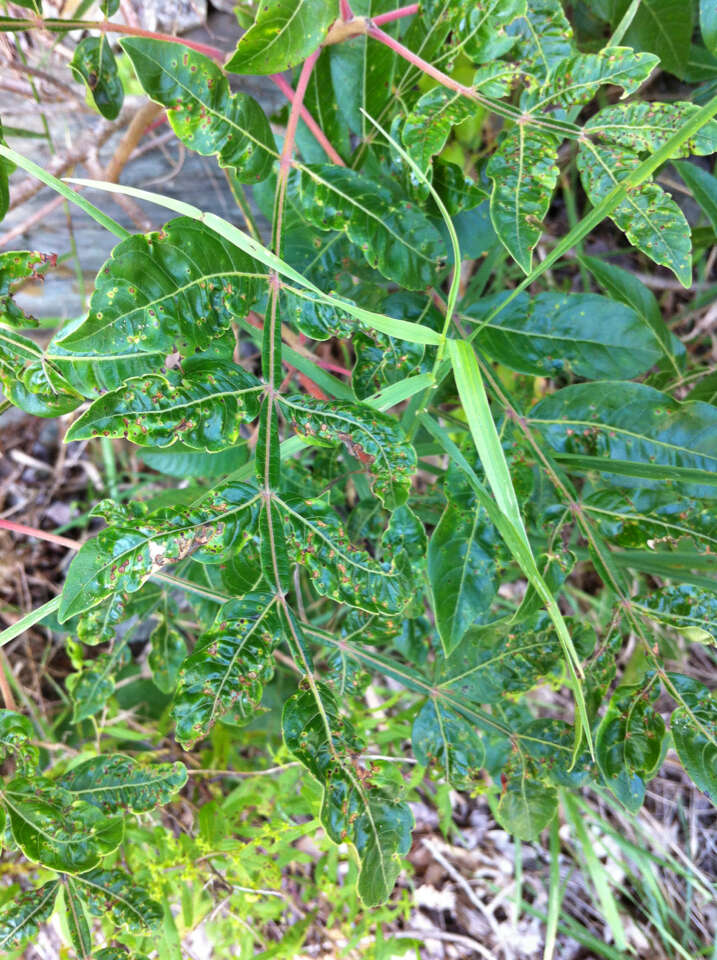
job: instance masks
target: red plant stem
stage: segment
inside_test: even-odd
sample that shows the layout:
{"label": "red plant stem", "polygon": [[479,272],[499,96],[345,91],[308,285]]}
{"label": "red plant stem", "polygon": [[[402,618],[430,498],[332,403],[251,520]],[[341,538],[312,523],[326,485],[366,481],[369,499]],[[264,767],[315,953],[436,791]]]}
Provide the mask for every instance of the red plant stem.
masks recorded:
{"label": "red plant stem", "polygon": [[481,99],[472,88],[460,83],[438,69],[376,26],[374,20],[368,27],[367,34],[391,49],[404,59],[441,84],[462,94],[471,99],[480,101]]}
{"label": "red plant stem", "polygon": [[[318,124],[308,110],[302,103],[300,110],[301,119],[305,122],[307,126],[319,144],[333,163],[340,166],[345,166],[344,161],[336,151]],[[275,74],[268,77],[292,103],[294,98],[294,92],[292,88],[281,75]]]}
{"label": "red plant stem", "polygon": [[415,3],[376,16],[371,18],[373,25],[379,27],[384,24],[416,14],[418,12],[420,5]]}
{"label": "red plant stem", "polygon": [[351,20],[354,16],[353,12],[351,8],[349,0],[340,0],[340,11],[341,19],[345,21]]}
{"label": "red plant stem", "polygon": [[78,550],[81,544],[74,540],[54,534],[50,532],[34,528],[5,519],[0,518],[0,528],[23,535],[33,537],[71,549]]}

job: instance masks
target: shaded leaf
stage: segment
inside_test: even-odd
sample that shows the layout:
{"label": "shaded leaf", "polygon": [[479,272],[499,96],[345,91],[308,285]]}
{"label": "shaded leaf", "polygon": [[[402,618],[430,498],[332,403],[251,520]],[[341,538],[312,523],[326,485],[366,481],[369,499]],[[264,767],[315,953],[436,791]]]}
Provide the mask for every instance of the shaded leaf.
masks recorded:
{"label": "shaded leaf", "polygon": [[124,927],[132,934],[146,934],[158,926],[162,917],[162,908],[157,902],[151,899],[147,891],[136,883],[135,879],[122,871],[117,869],[107,870],[97,869],[82,874],[75,878],[75,883],[92,916],[101,917],[107,914],[115,925]]}
{"label": "shaded leaf", "polygon": [[204,156],[217,155],[220,167],[230,167],[241,182],[253,183],[265,179],[271,171],[274,159],[277,155],[274,138],[263,110],[253,98],[241,92],[232,94],[226,77],[219,66],[209,58],[189,48],[172,43],[148,38],[132,37],[122,39],[121,45],[131,60],[140,83],[149,97],[167,108],[169,121],[178,138],[192,150]]}
{"label": "shaded leaf", "polygon": [[150,637],[151,648],[147,660],[155,684],[162,692],[169,695],[174,692],[180,667],[187,654],[186,643],[182,634],[171,626],[164,617],[153,631]]}
{"label": "shaded leaf", "polygon": [[37,936],[40,928],[52,915],[60,881],[52,880],[40,887],[21,892],[14,900],[7,903],[0,909],[0,949],[7,952],[20,945],[29,938]]}
{"label": "shaded leaf", "polygon": [[660,691],[660,684],[655,682],[654,674],[648,674],[641,683],[619,687],[613,695],[596,733],[596,758],[609,788],[633,812],[641,806],[644,797],[645,783],[655,776],[662,760],[666,727],[664,721],[654,706]]}
{"label": "shaded leaf", "polygon": [[0,709],[0,758],[4,759],[13,754],[22,766],[36,766],[38,761],[38,750],[31,742],[35,737],[35,733],[32,723],[29,718],[12,710]]}
{"label": "shaded leaf", "polygon": [[543,220],[547,213],[558,176],[557,155],[559,140],[550,133],[518,124],[508,132],[488,163],[486,171],[493,183],[490,205],[491,218],[497,234],[511,255],[526,273],[531,272],[532,252],[541,237]]}
{"label": "shaded leaf", "polygon": [[433,593],[433,604],[437,627],[446,655],[455,649],[462,641],[466,632],[471,625],[489,620],[491,616],[490,607],[496,595],[498,570],[496,555],[499,549],[499,539],[495,529],[482,508],[467,511],[450,504],[445,509],[431,537],[428,548],[428,574]]}
{"label": "shaded leaf", "polygon": [[685,769],[698,788],[707,794],[714,800],[717,796],[717,704],[713,695],[708,688],[698,681],[685,676],[670,674],[670,680],[673,688],[669,692],[678,699],[679,706],[673,711],[670,720],[670,728],[675,748]]}
{"label": "shaded leaf", "polygon": [[80,799],[97,807],[108,816],[123,809],[135,813],[143,813],[168,803],[187,780],[186,768],[182,763],[144,764],[120,754],[107,754],[91,758],[75,766],[58,780],[58,785]]}
{"label": "shaded leaf", "polygon": [[[547,376],[564,373],[590,379],[632,379],[659,361],[663,354],[652,330],[638,313],[627,306],[594,294],[561,294],[546,292],[531,298],[527,293],[520,293],[488,324],[479,328],[476,344],[501,363],[519,372],[537,376]],[[507,295],[501,294],[478,301],[463,309],[463,314],[477,321],[485,320]]]}
{"label": "shaded leaf", "polygon": [[541,82],[545,82],[560,63],[575,51],[572,29],[567,19],[561,0],[530,0],[525,16],[509,26],[508,31],[511,36],[519,37],[521,56],[531,75]]}
{"label": "shaded leaf", "polygon": [[342,442],[348,450],[371,474],[373,491],[389,510],[404,503],[409,495],[411,480],[417,462],[414,448],[406,439],[402,430],[395,418],[369,407],[356,403],[335,400],[330,403],[301,395],[279,398],[295,432],[311,443],[323,445]]}
{"label": "shaded leaf", "polygon": [[176,724],[176,738],[186,750],[207,734],[216,721],[225,716],[234,722],[244,722],[252,717],[260,703],[264,685],[272,678],[274,670],[274,651],[284,638],[285,629],[281,619],[276,595],[250,594],[242,598],[229,601],[219,611],[212,627],[201,634],[193,651],[182,664],[172,714]]}
{"label": "shaded leaf", "polygon": [[410,848],[413,817],[407,804],[401,800],[396,783],[392,783],[375,762],[366,766],[355,756],[364,748],[348,719],[340,715],[337,703],[328,687],[320,685],[292,696],[284,706],[282,725],[285,742],[288,748],[309,770],[324,788],[321,810],[321,821],[331,839],[337,843],[348,841],[355,845],[361,864],[357,890],[366,906],[376,905],[388,899],[401,868],[401,859]]}
{"label": "shaded leaf", "polygon": [[702,37],[707,48],[712,54],[717,55],[717,8],[711,0],[700,0],[700,26]]}
{"label": "shaded leaf", "polygon": [[429,698],[415,718],[412,729],[412,749],[417,760],[426,767],[433,768],[436,763],[442,765],[447,781],[457,789],[468,789],[475,785],[485,761],[485,747],[474,726],[468,723],[462,716]]}
{"label": "shaded leaf", "polygon": [[70,66],[76,80],[84,83],[99,112],[107,119],[112,120],[118,118],[124,99],[124,90],[112,49],[105,35],[98,37],[85,37],[77,44]]}
{"label": "shaded leaf", "polygon": [[676,488],[691,496],[715,498],[717,491],[717,408],[701,402],[681,404],[665,394],[643,384],[610,381],[602,384],[582,384],[566,387],[540,401],[532,410],[529,418],[541,431],[550,445],[570,463],[579,468],[596,468],[615,486],[648,486],[647,479],[653,478],[661,483],[681,484]]}
{"label": "shaded leaf", "polygon": [[141,446],[168,447],[180,440],[187,447],[208,452],[216,452],[234,446],[239,439],[241,424],[256,418],[259,409],[261,384],[253,374],[230,361],[200,360],[186,360],[183,370],[170,370],[163,374],[148,374],[127,380],[121,387],[96,399],[72,425],[65,435],[66,442],[100,436],[123,437]]}
{"label": "shaded leaf", "polygon": [[315,590],[322,596],[328,596],[338,602],[383,616],[390,616],[403,610],[411,598],[412,588],[410,567],[404,554],[400,553],[389,561],[377,561],[349,541],[335,511],[321,500],[298,500],[288,499],[281,502],[280,508],[285,518],[286,545],[292,562],[302,564]]}
{"label": "shaded leaf", "polygon": [[517,751],[512,753],[502,773],[503,788],[495,813],[496,820],[507,831],[523,841],[535,840],[552,819],[557,811],[558,797],[556,788],[543,782],[540,778],[536,762],[521,752]]}
{"label": "shaded leaf", "polygon": [[[56,255],[43,254],[36,251],[8,251],[0,253],[0,323],[17,328],[37,327],[37,321],[22,310],[13,300],[13,294],[20,285],[29,279],[34,280],[43,278],[45,271],[56,264]],[[2,209],[2,203],[0,199],[0,214]]]}
{"label": "shaded leaf", "polygon": [[63,590],[63,597],[58,616],[61,622],[92,607],[114,592],[133,592],[139,589],[148,578],[168,565],[199,551],[207,560],[232,545],[242,542],[256,518],[258,496],[254,487],[240,482],[229,482],[214,489],[198,505],[187,507],[161,508],[148,514],[142,504],[135,503],[129,508],[117,507],[110,501],[104,501],[94,508],[93,515],[104,516],[110,525],[82,546],[70,565]]}
{"label": "shaded leaf", "polygon": [[[691,191],[694,198],[709,221],[713,228],[717,233],[717,179],[708,171],[697,165],[682,161],[674,164],[679,174]],[[714,149],[717,150],[717,143]]]}
{"label": "shaded leaf", "polygon": [[21,409],[34,416],[55,417],[69,413],[82,403],[82,398],[51,362],[47,362],[42,350],[31,340],[16,332],[0,327],[0,382],[4,395]]}
{"label": "shaded leaf", "polygon": [[655,619],[663,621],[682,633],[689,642],[705,642],[717,644],[717,593],[698,588],[688,583],[662,587],[634,598],[633,604],[640,611]]}
{"label": "shaded leaf", "polygon": [[322,230],[336,230],[345,232],[351,241],[358,246],[368,262],[386,277],[409,289],[422,289],[435,283],[445,250],[441,236],[425,215],[405,198],[396,184],[386,177],[379,182],[353,170],[325,164],[304,166],[298,179],[298,198],[302,215],[312,224]]}
{"label": "shaded leaf", "polygon": [[[687,63],[694,24],[693,18],[692,5],[681,0],[642,0],[624,38],[626,43],[635,49],[648,50],[660,57],[663,68],[681,77]],[[616,24],[628,8],[630,0],[618,0],[614,7],[613,19]]]}
{"label": "shaded leaf", "polygon": [[338,16],[338,6],[336,0],[261,0],[257,9],[255,22],[240,39],[235,51],[226,64],[226,70],[241,74],[263,74],[280,73],[301,62],[318,48],[324,39],[330,25]]}
{"label": "shaded leaf", "polygon": [[[601,142],[615,143],[638,152],[653,153],[665,145],[680,128],[701,109],[695,104],[681,101],[671,103],[635,101],[627,104],[615,104],[600,111],[588,120],[584,128],[585,133]],[[683,142],[675,157],[686,157],[694,154],[709,155],[717,151],[717,120],[711,119],[694,134]]]}
{"label": "shaded leaf", "polygon": [[106,707],[115,690],[115,678],[118,671],[129,663],[130,657],[128,645],[123,640],[115,643],[111,651],[92,660],[80,671],[67,677],[66,687],[73,704],[72,722],[77,723],[94,715]]}
{"label": "shaded leaf", "polygon": [[[8,211],[10,202],[9,191],[9,177],[16,167],[3,157],[0,157],[0,221],[4,218]],[[3,137],[3,132],[2,121],[0,118],[0,145],[7,146],[6,142]]]}
{"label": "shaded leaf", "polygon": [[73,794],[42,778],[31,780],[17,778],[4,788],[3,797],[9,816],[14,839],[27,858],[59,872],[78,873],[93,869],[103,857],[117,848],[123,839],[123,823],[121,818],[107,818],[92,804],[76,800]]}

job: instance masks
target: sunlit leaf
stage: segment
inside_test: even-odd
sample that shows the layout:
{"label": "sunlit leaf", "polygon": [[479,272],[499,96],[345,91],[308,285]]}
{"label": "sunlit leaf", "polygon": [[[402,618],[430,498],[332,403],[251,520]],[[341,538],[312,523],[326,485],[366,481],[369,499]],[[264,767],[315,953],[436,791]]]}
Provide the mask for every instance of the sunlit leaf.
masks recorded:
{"label": "sunlit leaf", "polygon": [[58,781],[59,785],[79,799],[95,806],[108,815],[121,810],[128,810],[134,813],[143,813],[169,802],[186,781],[187,777],[186,769],[182,763],[143,764],[121,754],[105,754],[87,760],[75,766]]}
{"label": "sunlit leaf", "polygon": [[258,5],[255,22],[240,39],[235,51],[225,65],[229,71],[241,74],[261,74],[280,73],[302,61],[319,47],[332,23],[338,16],[338,5],[336,0],[263,0]]}

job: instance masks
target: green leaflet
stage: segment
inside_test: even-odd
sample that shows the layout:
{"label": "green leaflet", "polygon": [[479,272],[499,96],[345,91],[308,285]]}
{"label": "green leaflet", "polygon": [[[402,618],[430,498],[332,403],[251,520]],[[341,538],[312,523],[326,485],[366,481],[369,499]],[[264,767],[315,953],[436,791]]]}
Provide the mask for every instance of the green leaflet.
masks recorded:
{"label": "green leaflet", "polygon": [[582,506],[597,523],[600,534],[608,540],[622,547],[647,549],[651,541],[666,542],[672,546],[684,538],[692,538],[699,550],[717,550],[717,517],[711,503],[684,497],[670,490],[636,488],[627,492],[608,488],[593,491],[583,499]]}
{"label": "green leaflet", "polygon": [[713,695],[708,688],[698,681],[685,676],[670,674],[670,694],[678,700],[679,705],[673,712],[670,719],[670,728],[675,748],[688,774],[699,788],[713,799],[717,798],[717,704]]}
{"label": "green leaflet", "polygon": [[135,592],[152,575],[161,571],[165,566],[197,552],[203,552],[207,559],[232,545],[241,543],[256,519],[257,494],[254,487],[240,482],[229,482],[216,488],[198,505],[186,508],[162,508],[146,515],[137,503],[134,510],[115,506],[109,501],[104,501],[93,510],[94,515],[104,516],[111,525],[83,545],[73,560],[67,574],[59,616],[61,622],[92,607],[114,592]]}
{"label": "green leaflet", "polygon": [[440,234],[424,214],[409,203],[392,180],[384,178],[379,182],[351,169],[322,164],[303,167],[298,178],[297,197],[302,214],[308,222],[322,230],[337,230],[345,232],[351,241],[358,246],[368,262],[388,278],[409,289],[422,289],[436,282],[445,249]]}
{"label": "green leaflet", "polygon": [[266,275],[255,261],[202,224],[182,216],[170,222],[158,232],[132,236],[115,247],[110,258],[99,271],[86,320],[57,341],[63,349],[73,354],[94,356],[117,355],[121,358],[158,350],[168,354],[177,348],[184,356],[206,347],[228,329],[233,318],[245,316],[260,291],[260,283]]}
{"label": "green leaflet", "polygon": [[531,75],[540,83],[545,83],[558,64],[575,52],[572,28],[566,17],[561,0],[530,0],[524,17],[518,20],[509,27],[509,35],[520,38],[520,48],[522,57]]}
{"label": "green leaflet", "polygon": [[498,703],[505,694],[524,692],[555,675],[561,661],[561,647],[547,615],[541,612],[538,617],[521,624],[500,623],[482,626],[473,626],[467,631],[460,646],[447,657],[441,666],[440,688],[457,693],[476,704]]}
{"label": "green leaflet", "polygon": [[131,37],[122,40],[120,44],[131,60],[140,83],[149,97],[167,108],[169,121],[177,136],[191,149],[205,156],[217,155],[220,167],[230,167],[241,182],[252,183],[265,179],[271,171],[274,159],[277,155],[275,143],[268,121],[261,108],[253,98],[243,93],[232,94],[226,77],[219,66],[202,54],[175,44],[148,38]]}
{"label": "green leaflet", "polygon": [[124,99],[124,91],[113,52],[108,39],[104,34],[99,37],[86,37],[80,41],[75,50],[70,66],[76,80],[84,83],[98,110],[106,119],[113,120],[119,115]]}
{"label": "green leaflet", "polygon": [[[694,24],[692,4],[677,0],[642,0],[624,38],[625,43],[636,49],[648,50],[660,57],[663,68],[681,77],[687,63]],[[616,24],[628,8],[630,0],[616,0],[613,7],[613,20]]]}
{"label": "green leaflet", "polygon": [[663,393],[643,384],[619,382],[606,382],[599,384],[582,384],[566,387],[540,401],[531,411],[529,421],[538,427],[563,462],[578,469],[599,469],[604,480],[616,486],[631,487],[670,483],[689,496],[715,498],[717,491],[717,408],[701,402],[681,404]]}
{"label": "green leaflet", "polygon": [[497,591],[498,566],[496,556],[502,546],[495,529],[483,509],[464,510],[448,503],[430,539],[428,551],[428,574],[432,589],[436,624],[444,650],[448,654],[460,644],[471,624],[491,619],[491,606]]}
{"label": "green leaflet", "polygon": [[[3,157],[0,157],[0,222],[4,218],[8,211],[10,202],[9,191],[9,177],[16,167]],[[3,130],[2,121],[0,118],[0,145],[6,147],[7,145],[3,137]]]}
{"label": "green leaflet", "polygon": [[485,747],[474,726],[468,723],[462,716],[429,698],[415,718],[412,729],[412,749],[417,760],[425,766],[431,768],[437,763],[442,765],[446,779],[457,789],[469,789],[478,782],[479,772],[485,762]]}
{"label": "green leaflet", "polygon": [[536,761],[519,750],[511,754],[508,763],[503,769],[501,778],[503,783],[500,799],[494,812],[497,822],[506,830],[521,840],[529,841],[537,839],[540,833],[554,817],[558,806],[558,798],[556,788],[543,782],[540,776],[540,769]]}
{"label": "green leaflet", "polygon": [[22,329],[37,326],[37,321],[22,310],[13,302],[13,293],[25,280],[42,278],[48,268],[56,265],[56,255],[43,254],[36,251],[14,251],[0,252],[0,324]]}
{"label": "green leaflet", "polygon": [[4,394],[18,407],[31,415],[45,417],[57,417],[73,411],[83,400],[51,362],[46,362],[41,349],[31,340],[14,331],[0,327],[0,382]]}
{"label": "green leaflet", "polygon": [[328,687],[320,685],[292,696],[284,706],[282,724],[284,739],[288,748],[309,770],[324,787],[320,819],[331,839],[338,843],[348,841],[355,845],[361,864],[357,890],[366,906],[377,906],[389,897],[401,868],[401,859],[410,848],[413,819],[409,806],[399,799],[401,782],[391,781],[377,763],[365,764],[354,756],[363,746],[347,718],[340,716],[336,700]]}
{"label": "green leaflet", "polygon": [[413,589],[409,560],[402,551],[389,560],[377,561],[349,541],[336,514],[330,506],[321,500],[287,499],[278,502],[278,509],[283,516],[287,550],[291,561],[302,566],[315,590],[322,596],[328,596],[338,602],[383,616],[399,614],[409,602]]}
{"label": "green leaflet", "polygon": [[[638,376],[660,360],[663,354],[651,328],[636,311],[611,299],[593,294],[559,294],[545,291],[532,298],[526,293],[519,294],[488,324],[480,326],[475,341],[478,347],[503,364],[522,373],[539,376],[569,373],[588,379],[628,379]],[[463,315],[477,321],[487,318],[507,295],[499,294],[492,297],[484,298],[462,310]]]}
{"label": "green leaflet", "polygon": [[158,903],[151,899],[147,891],[137,884],[135,879],[121,870],[95,869],[75,877],[75,884],[91,915],[97,917],[107,914],[116,926],[125,928],[132,934],[146,934],[157,927],[162,917],[162,909]]}
{"label": "green leaflet", "polygon": [[36,767],[38,759],[38,750],[31,742],[35,736],[35,732],[31,722],[28,718],[12,710],[0,709],[0,758],[4,759],[9,756],[14,756],[17,762],[22,766]]}
{"label": "green leaflet", "polygon": [[235,51],[226,64],[226,70],[241,74],[263,74],[280,73],[301,62],[317,49],[324,39],[329,27],[338,16],[338,0],[262,0],[257,9],[255,22],[239,40]]}
{"label": "green leaflet", "polygon": [[65,906],[65,917],[73,947],[80,960],[90,960],[92,953],[92,937],[84,905],[78,891],[76,881],[70,876],[64,876],[63,881],[63,898]]}
{"label": "green leaflet", "polygon": [[649,617],[665,622],[679,631],[691,642],[704,642],[717,644],[717,593],[695,587],[688,583],[659,588],[636,598],[633,602],[637,610]]}
{"label": "green leaflet", "polygon": [[14,900],[7,903],[0,910],[0,949],[7,952],[20,945],[26,940],[37,935],[42,924],[46,922],[52,914],[59,886],[59,880],[52,880],[37,888],[23,891]]}
{"label": "green leaflet", "polygon": [[[597,112],[585,125],[585,133],[596,138],[599,143],[608,142],[618,144],[638,152],[653,153],[665,145],[681,126],[698,112],[699,106],[688,102],[663,103],[659,102],[637,102],[617,104]],[[712,119],[706,123],[692,136],[686,139],[674,156],[685,157],[692,155],[709,155],[717,151],[717,120]]]}
{"label": "green leaflet", "polygon": [[[631,244],[646,253],[654,262],[669,267],[685,287],[691,284],[692,276],[690,228],[682,212],[675,202],[662,188],[653,182],[649,182],[636,189],[630,190],[610,215],[618,227],[625,232]],[[585,142],[581,146],[578,156],[578,167],[583,185],[593,205],[599,204],[609,192],[640,165],[640,157],[628,148],[612,144],[595,145]]]}
{"label": "green leaflet", "polygon": [[530,273],[532,265],[532,252],[541,237],[543,219],[547,213],[558,176],[557,155],[559,140],[550,133],[518,124],[508,132],[487,164],[486,172],[493,181],[490,208],[492,222],[501,241],[525,273]]}
{"label": "green leaflet", "polygon": [[644,797],[645,783],[655,776],[663,758],[666,727],[664,721],[653,705],[660,694],[660,684],[655,682],[655,674],[648,674],[642,683],[621,686],[615,692],[599,725],[596,736],[596,758],[610,790],[634,813],[641,805]]}
{"label": "green leaflet", "polygon": [[683,161],[674,164],[679,174],[691,191],[714,230],[717,231],[717,179],[712,174],[695,164]]}
{"label": "green leaflet", "polygon": [[27,858],[59,872],[79,873],[95,868],[102,858],[118,847],[123,837],[123,823],[121,818],[107,818],[94,805],[75,799],[74,795],[40,777],[29,780],[18,777],[5,787],[2,793],[2,799],[8,813],[14,839]]}
{"label": "green leaflet", "polygon": [[147,660],[155,684],[163,693],[170,695],[174,692],[180,667],[187,654],[186,642],[180,632],[172,627],[167,619],[163,618],[149,637],[151,647]]}
{"label": "green leaflet", "polygon": [[[451,42],[475,63],[480,64],[496,60],[511,50],[516,42],[516,37],[508,33],[506,27],[518,18],[526,13],[526,0],[485,0],[478,5],[470,0],[458,0],[451,24]],[[435,8],[439,4],[432,4]]]}
{"label": "green leaflet", "polygon": [[295,431],[308,442],[321,445],[342,442],[350,452],[372,475],[372,490],[389,510],[405,503],[409,494],[412,476],[416,468],[416,454],[396,420],[389,415],[357,403],[334,400],[330,404],[307,396],[294,395],[280,398],[280,402]]}
{"label": "green leaflet", "polygon": [[256,711],[260,703],[264,685],[272,678],[274,669],[274,651],[284,638],[285,628],[281,620],[277,595],[249,594],[243,598],[230,601],[219,610],[213,626],[200,636],[193,651],[182,664],[172,714],[176,724],[176,738],[186,750],[207,734],[216,721],[224,717],[235,723],[248,721]]}
{"label": "green leaflet", "polygon": [[239,439],[241,424],[255,419],[258,414],[262,385],[252,373],[229,361],[200,360],[186,360],[182,370],[170,370],[165,374],[148,374],[127,380],[121,387],[96,399],[72,425],[65,435],[65,442],[99,436],[122,436],[141,446],[167,447],[180,440],[187,447],[208,452],[215,452],[234,446]]}
{"label": "green leaflet", "polygon": [[141,764],[129,757],[119,754],[110,754],[91,758],[74,767],[58,781],[58,785],[80,799],[95,806],[108,816],[123,809],[135,813],[143,813],[170,802],[174,795],[186,782],[188,776],[183,763]]}
{"label": "green leaflet", "polygon": [[[432,157],[441,152],[446,143],[452,128],[475,114],[480,109],[477,104],[456,91],[439,86],[424,94],[406,117],[402,129],[401,137],[406,150],[424,172],[428,172]],[[481,67],[475,74],[472,85],[473,89],[490,97],[500,98],[508,95],[516,75],[516,67],[512,64],[497,62]]]}
{"label": "green leaflet", "polygon": [[115,642],[109,653],[103,654],[88,662],[84,668],[77,673],[69,675],[66,681],[66,686],[73,704],[72,722],[77,723],[94,715],[106,707],[115,690],[115,676],[118,670],[130,663],[130,654],[127,644],[123,640]]}
{"label": "green leaflet", "polygon": [[636,53],[628,47],[605,47],[599,54],[576,54],[558,62],[553,71],[548,82],[535,91],[523,96],[521,104],[532,112],[551,104],[565,109],[589,102],[603,84],[613,84],[623,87],[623,97],[635,92],[648,78],[660,61],[656,56],[645,53]]}
{"label": "green leaflet", "polygon": [[706,47],[712,54],[717,55],[717,10],[711,0],[700,0],[700,27],[702,36]]}

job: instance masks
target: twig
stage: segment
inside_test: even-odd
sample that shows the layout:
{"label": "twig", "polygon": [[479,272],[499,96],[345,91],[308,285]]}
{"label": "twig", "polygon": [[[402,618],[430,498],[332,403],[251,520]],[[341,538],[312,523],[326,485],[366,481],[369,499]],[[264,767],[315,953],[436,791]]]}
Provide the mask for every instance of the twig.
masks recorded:
{"label": "twig", "polygon": [[[342,166],[346,165],[306,107],[302,104],[300,108],[300,116],[324,151],[332,162],[337,165]],[[294,97],[294,91],[284,78],[280,75],[276,74],[268,77],[282,91],[291,103]]]}
{"label": "twig", "polygon": [[380,26],[386,23],[390,22],[416,14],[418,12],[420,5],[416,3],[372,17],[372,21],[375,26]]}

